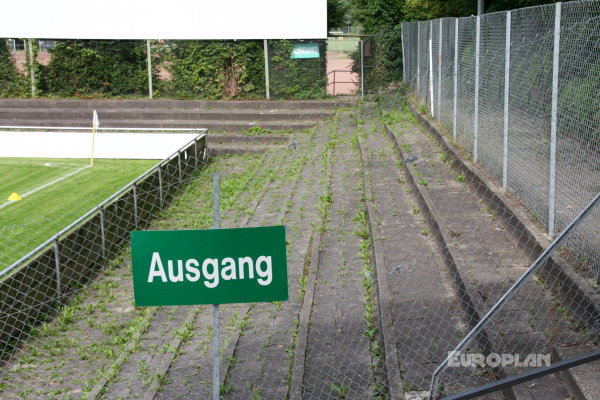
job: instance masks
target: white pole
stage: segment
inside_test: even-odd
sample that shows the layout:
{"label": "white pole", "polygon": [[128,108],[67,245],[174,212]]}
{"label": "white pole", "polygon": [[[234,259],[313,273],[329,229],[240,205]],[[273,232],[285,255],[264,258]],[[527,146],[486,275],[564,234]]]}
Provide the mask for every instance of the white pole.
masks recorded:
{"label": "white pole", "polygon": [[417,79],[417,93],[416,97],[420,102],[420,39],[421,36],[420,31],[420,22],[417,22],[417,69],[416,73]]}
{"label": "white pole", "polygon": [[503,188],[507,188],[508,170],[508,147],[509,107],[509,98],[510,76],[510,58],[511,36],[511,11],[508,11],[506,17],[506,31],[505,54],[505,64],[504,101],[504,110],[503,133],[503,179],[502,184]]}
{"label": "white pole", "polygon": [[432,52],[432,44],[431,31],[430,29],[429,48],[429,83],[430,99],[430,103],[431,113],[432,117],[435,117],[434,111],[433,84],[433,73]]}
{"label": "white pole", "polygon": [[[220,400],[220,304],[213,304],[213,365],[212,400]],[[213,229],[220,229],[220,177],[219,173],[215,173],[213,177]]]}
{"label": "white pole", "polygon": [[404,34],[404,27],[406,23],[402,23],[401,28],[401,42],[402,50],[403,70],[403,74],[402,79],[405,83],[406,81],[406,58],[405,53]]}
{"label": "white pole", "polygon": [[361,92],[361,100],[364,100],[364,41],[362,40],[359,42],[360,46],[360,72]]}
{"label": "white pole", "polygon": [[475,85],[474,108],[474,114],[473,127],[474,131],[473,148],[473,161],[476,162],[478,161],[478,139],[479,117],[479,104],[480,66],[480,47],[481,25],[480,18],[479,14],[476,18],[476,37],[475,60]]}
{"label": "white pole", "polygon": [[270,84],[269,69],[269,65],[268,44],[268,40],[264,38],[263,46],[264,44],[264,52],[265,74],[265,83],[266,95],[266,99],[270,99]]}
{"label": "white pole", "polygon": [[550,161],[549,203],[549,222],[548,227],[549,235],[552,239],[555,234],[555,206],[556,184],[556,163],[557,129],[558,94],[559,62],[560,39],[561,17],[561,2],[557,2],[555,6],[554,46],[553,51],[553,64],[552,87],[551,125]]}
{"label": "white pole", "polygon": [[31,84],[31,97],[34,98],[35,96],[35,92],[36,88],[35,83],[34,62],[33,53],[34,53],[33,48],[33,43],[31,39],[28,39],[29,49],[30,72]]}
{"label": "white pole", "polygon": [[150,40],[147,40],[147,61],[148,77],[149,93],[148,91],[149,99],[153,99],[153,88],[152,71],[151,50]]}
{"label": "white pole", "polygon": [[458,91],[458,74],[459,52],[459,28],[459,21],[457,17],[455,20],[455,24],[454,63],[454,77],[453,100],[453,137],[455,141],[457,137],[457,113]]}
{"label": "white pole", "polygon": [[437,104],[438,102],[437,108],[438,120],[442,121],[441,120],[441,89],[442,67],[442,63],[443,29],[443,19],[440,19],[439,24],[439,38],[438,61],[438,95]]}

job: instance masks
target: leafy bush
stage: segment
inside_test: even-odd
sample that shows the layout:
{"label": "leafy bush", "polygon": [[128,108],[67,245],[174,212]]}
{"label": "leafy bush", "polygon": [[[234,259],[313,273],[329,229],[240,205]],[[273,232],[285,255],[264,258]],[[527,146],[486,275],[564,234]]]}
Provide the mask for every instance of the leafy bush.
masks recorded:
{"label": "leafy bush", "polygon": [[[397,25],[383,30],[372,35],[364,41],[364,88],[366,92],[375,91],[381,87],[392,82],[401,80],[403,72],[402,46],[401,35],[401,25]],[[360,48],[352,54],[354,72],[360,74]]]}
{"label": "leafy bush", "polygon": [[598,129],[600,125],[600,98],[598,95],[600,92],[600,61],[596,61],[583,76],[579,76],[561,84],[558,97],[559,129],[562,133],[584,142],[593,147],[596,151],[600,150],[600,135]]}
{"label": "leafy bush", "polygon": [[172,49],[164,58],[164,64],[171,75],[171,80],[158,83],[159,90],[163,95],[184,98],[197,98],[214,99],[242,97],[264,97],[264,66],[262,41],[178,41],[173,44]]}
{"label": "leafy bush", "polygon": [[148,92],[146,50],[144,41],[106,41],[95,40],[91,41],[60,41],[52,51],[52,57],[50,63],[46,66],[40,66],[40,90],[42,94],[65,97],[74,96],[96,96],[103,97],[126,96],[146,96]]}
{"label": "leafy bush", "polygon": [[292,59],[291,56],[295,43],[303,43],[299,41],[279,40],[281,41],[269,41],[270,94],[273,98],[294,99],[319,99],[327,97],[327,71],[326,58],[327,44],[325,40],[317,41],[311,41],[311,43],[319,43],[320,58]]}
{"label": "leafy bush", "polygon": [[16,67],[15,61],[10,52],[5,41],[0,39],[0,98],[9,97],[14,97],[27,96],[27,91],[28,85],[26,76],[19,73]]}

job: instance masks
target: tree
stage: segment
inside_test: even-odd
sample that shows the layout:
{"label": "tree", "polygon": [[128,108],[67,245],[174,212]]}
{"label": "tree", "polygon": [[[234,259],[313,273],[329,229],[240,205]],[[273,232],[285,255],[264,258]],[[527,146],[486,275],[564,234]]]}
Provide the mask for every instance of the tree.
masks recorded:
{"label": "tree", "polygon": [[327,0],[327,28],[329,32],[333,28],[341,27],[347,24],[346,18],[348,10],[348,4],[343,0]]}
{"label": "tree", "polygon": [[403,21],[403,9],[404,0],[351,0],[353,20],[364,28],[365,33],[373,33],[391,26],[396,25]]}

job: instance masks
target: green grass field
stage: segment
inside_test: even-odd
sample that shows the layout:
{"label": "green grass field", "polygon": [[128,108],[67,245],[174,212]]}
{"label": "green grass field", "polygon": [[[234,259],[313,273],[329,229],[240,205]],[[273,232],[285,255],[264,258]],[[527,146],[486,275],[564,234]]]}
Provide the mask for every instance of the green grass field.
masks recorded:
{"label": "green grass field", "polygon": [[[152,166],[156,164],[157,160],[116,160],[96,159],[92,168],[86,168],[65,179],[44,188],[18,201],[0,208],[0,270],[5,268],[20,257],[43,242],[93,207]],[[90,160],[80,159],[48,159],[0,158],[0,206],[6,203],[8,196],[15,191],[21,195],[88,165]]]}
{"label": "green grass field", "polygon": [[355,37],[344,37],[342,41],[339,40],[335,37],[329,37],[328,40],[328,45],[327,50],[330,52],[340,52],[349,55],[357,49],[359,44],[359,38]]}

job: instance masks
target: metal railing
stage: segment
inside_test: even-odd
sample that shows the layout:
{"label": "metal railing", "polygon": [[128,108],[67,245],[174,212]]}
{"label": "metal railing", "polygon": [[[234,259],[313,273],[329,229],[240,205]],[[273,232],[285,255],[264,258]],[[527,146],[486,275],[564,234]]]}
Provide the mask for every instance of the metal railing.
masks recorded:
{"label": "metal railing", "polygon": [[35,321],[42,320],[64,301],[74,294],[92,276],[111,260],[115,258],[127,242],[130,230],[143,228],[151,221],[154,215],[168,204],[178,190],[207,159],[207,130],[195,130],[202,133],[81,216],[0,272],[0,351],[0,359],[4,359],[11,354],[19,341],[27,337],[30,327],[35,325]]}

